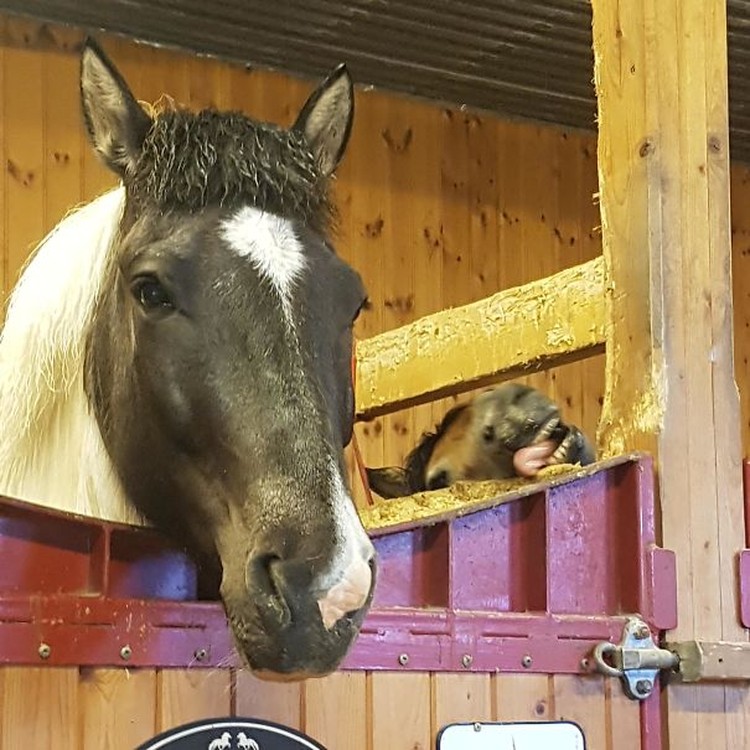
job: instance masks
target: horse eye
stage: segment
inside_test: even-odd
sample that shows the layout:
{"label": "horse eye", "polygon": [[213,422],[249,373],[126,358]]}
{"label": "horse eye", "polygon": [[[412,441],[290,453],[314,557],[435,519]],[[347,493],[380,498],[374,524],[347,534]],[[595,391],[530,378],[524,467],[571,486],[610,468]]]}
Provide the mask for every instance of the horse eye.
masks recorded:
{"label": "horse eye", "polygon": [[133,285],[132,290],[136,299],[143,308],[147,310],[162,309],[174,309],[174,304],[168,292],[156,278],[152,276],[138,278]]}

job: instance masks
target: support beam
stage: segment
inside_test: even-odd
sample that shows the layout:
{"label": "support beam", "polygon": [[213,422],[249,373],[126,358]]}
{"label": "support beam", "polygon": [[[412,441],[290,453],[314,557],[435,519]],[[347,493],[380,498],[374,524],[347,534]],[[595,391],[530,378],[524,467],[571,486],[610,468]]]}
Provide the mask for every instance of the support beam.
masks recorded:
{"label": "support beam", "polygon": [[369,418],[448,395],[465,392],[498,380],[507,379],[586,357],[604,350],[604,283],[603,258],[599,258],[526,285],[506,290],[478,302],[426,316],[410,324],[357,343],[356,394],[358,418]]}
{"label": "support beam", "polygon": [[[671,639],[742,641],[747,636],[739,624],[735,557],[743,542],[739,406],[733,371],[727,92],[726,0],[593,0],[595,73],[599,107],[599,169],[604,255],[608,273],[606,393],[598,442],[604,456],[636,449],[652,451],[657,456],[664,545],[677,553],[679,627],[669,635]],[[741,702],[728,686],[670,686],[667,696],[670,748],[733,747],[742,730]]]}

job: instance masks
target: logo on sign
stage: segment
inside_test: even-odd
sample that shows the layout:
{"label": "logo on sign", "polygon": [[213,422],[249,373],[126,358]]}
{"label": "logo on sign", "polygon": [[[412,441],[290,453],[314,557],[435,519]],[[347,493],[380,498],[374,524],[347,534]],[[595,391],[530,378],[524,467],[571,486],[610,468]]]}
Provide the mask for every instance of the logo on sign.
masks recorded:
{"label": "logo on sign", "polygon": [[174,728],[143,744],[136,750],[326,750],[323,746],[305,735],[287,727],[270,722],[252,719],[228,718],[197,722]]}

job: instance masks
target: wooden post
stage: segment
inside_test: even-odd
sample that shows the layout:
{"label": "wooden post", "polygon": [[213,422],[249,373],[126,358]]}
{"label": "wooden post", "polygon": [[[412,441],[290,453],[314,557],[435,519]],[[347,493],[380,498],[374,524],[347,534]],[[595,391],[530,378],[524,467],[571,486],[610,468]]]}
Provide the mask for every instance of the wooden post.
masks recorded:
{"label": "wooden post", "polygon": [[[604,256],[608,275],[606,393],[598,439],[605,455],[638,448],[653,451],[657,456],[664,545],[677,553],[679,626],[669,639],[741,640],[747,637],[738,622],[736,556],[743,543],[739,406],[733,368],[727,91],[726,0],[593,0],[595,75],[599,104],[599,174]],[[672,685],[667,691],[669,748],[740,747],[743,730],[742,703],[733,687]]]}

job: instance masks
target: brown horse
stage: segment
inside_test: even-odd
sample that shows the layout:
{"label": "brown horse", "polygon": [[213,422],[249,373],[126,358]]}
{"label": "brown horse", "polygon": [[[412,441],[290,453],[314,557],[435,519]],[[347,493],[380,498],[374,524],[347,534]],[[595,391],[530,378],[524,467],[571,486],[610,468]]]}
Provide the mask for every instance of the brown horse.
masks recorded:
{"label": "brown horse", "polygon": [[367,470],[368,482],[376,493],[387,498],[405,496],[421,491],[442,488],[461,480],[483,480],[535,475],[543,466],[558,463],[579,463],[584,465],[595,461],[594,449],[577,427],[563,423],[557,406],[541,392],[523,385],[511,383],[488,390],[467,403],[451,408],[434,432],[423,435],[419,443],[407,457],[405,467],[387,467]]}
{"label": "brown horse", "polygon": [[253,121],[241,114],[204,111],[196,114],[173,108],[151,115],[139,105],[118,71],[93,42],[83,47],[80,84],[84,116],[93,147],[121,181],[121,186],[65,218],[39,247],[13,295],[0,345],[0,492],[59,506],[72,497],[75,510],[107,517],[144,517],[221,574],[221,594],[239,651],[253,668],[288,674],[323,674],[337,667],[356,635],[372,597],[375,552],[358,519],[346,484],[343,453],[353,426],[352,325],[366,297],[359,276],[334,253],[327,236],[332,212],[328,182],[346,148],[353,115],[353,86],[346,70],[340,66],[313,93],[290,130]]}

